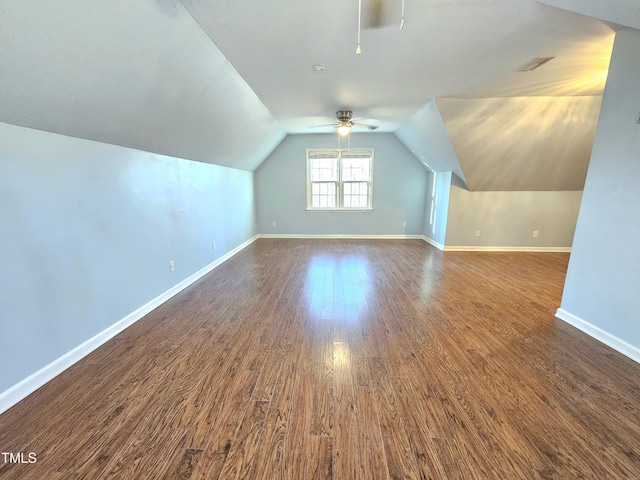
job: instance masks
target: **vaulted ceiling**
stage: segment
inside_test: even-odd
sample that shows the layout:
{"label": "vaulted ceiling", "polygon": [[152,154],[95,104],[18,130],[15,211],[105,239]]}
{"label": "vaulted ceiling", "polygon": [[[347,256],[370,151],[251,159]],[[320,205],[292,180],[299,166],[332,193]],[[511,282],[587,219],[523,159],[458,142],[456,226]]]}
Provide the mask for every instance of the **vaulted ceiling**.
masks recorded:
{"label": "vaulted ceiling", "polygon": [[[286,134],[331,132],[331,128],[308,128],[333,121],[336,109],[351,109],[357,117],[378,126],[378,131],[395,132],[420,161],[437,170],[452,170],[472,189],[582,189],[616,26],[556,7],[582,9],[581,14],[599,15],[599,0],[405,0],[405,29],[399,29],[401,0],[363,0],[362,54],[356,55],[358,0],[281,0],[272,3],[247,0],[4,0],[0,5],[0,121],[201,161],[254,171]],[[534,58],[550,56],[556,58],[532,73],[516,71]],[[625,0],[612,0],[612,12],[605,20],[624,23]],[[324,73],[314,73],[313,65],[324,65]]]}
{"label": "vaulted ceiling", "polygon": [[0,121],[82,138],[120,145],[173,156],[250,170],[254,170],[286,135],[282,127],[220,51],[178,2],[160,0],[2,0],[0,7]]}
{"label": "vaulted ceiling", "polygon": [[[603,91],[613,37],[611,28],[597,20],[546,6],[533,0],[406,0],[405,27],[400,31],[401,1],[385,0],[391,22],[379,28],[364,28],[361,38],[361,54],[356,56],[358,2],[341,0],[308,1],[282,0],[276,4],[246,0],[183,0],[184,5],[283,126],[288,133],[309,133],[309,126],[330,123],[338,109],[351,108],[358,117],[375,120],[381,131],[394,131],[429,100],[439,97],[477,98],[503,96],[564,95],[600,95]],[[556,56],[556,60],[530,74],[516,71],[533,57]],[[325,72],[317,75],[311,68],[317,64],[325,65]],[[370,4],[381,0],[363,0],[363,8]]]}

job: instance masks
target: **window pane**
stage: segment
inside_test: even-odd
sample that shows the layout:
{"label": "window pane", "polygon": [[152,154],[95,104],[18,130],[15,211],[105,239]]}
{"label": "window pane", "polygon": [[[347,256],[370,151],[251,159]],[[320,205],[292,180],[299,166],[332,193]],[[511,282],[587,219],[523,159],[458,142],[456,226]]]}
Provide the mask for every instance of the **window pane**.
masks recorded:
{"label": "window pane", "polygon": [[336,183],[312,183],[312,197],[311,208],[336,208]]}
{"label": "window pane", "polygon": [[373,151],[368,149],[340,150],[313,150],[309,149],[308,154],[308,191],[310,202],[309,208],[326,209],[344,208],[349,209],[371,208],[371,190],[373,167]]}
{"label": "window pane", "polygon": [[364,182],[345,183],[344,208],[369,208],[369,194],[368,183]]}
{"label": "window pane", "polygon": [[338,181],[338,173],[337,166],[338,162],[337,158],[310,158],[310,177],[311,181]]}
{"label": "window pane", "polygon": [[342,169],[343,181],[370,181],[370,172],[371,160],[370,158],[350,157],[343,157],[342,162]]}

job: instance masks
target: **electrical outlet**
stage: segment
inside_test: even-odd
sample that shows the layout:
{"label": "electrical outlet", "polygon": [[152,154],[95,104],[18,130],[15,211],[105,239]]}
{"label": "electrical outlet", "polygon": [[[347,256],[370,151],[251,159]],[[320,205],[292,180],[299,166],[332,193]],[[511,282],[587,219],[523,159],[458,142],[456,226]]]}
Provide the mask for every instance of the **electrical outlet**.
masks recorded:
{"label": "electrical outlet", "polygon": [[477,237],[480,237],[480,230],[477,230],[475,233],[476,238]]}
{"label": "electrical outlet", "polygon": [[536,230],[534,231],[533,232],[533,238],[538,238],[539,236],[539,232],[540,231]]}
{"label": "electrical outlet", "polygon": [[276,227],[276,223],[274,220],[272,223],[272,227],[276,228],[274,227]]}
{"label": "electrical outlet", "polygon": [[402,226],[404,227],[402,228],[406,228],[407,224],[406,220],[405,222],[403,222]]}
{"label": "electrical outlet", "polygon": [[216,250],[216,242],[214,242],[216,241],[212,242],[212,249],[215,250]]}
{"label": "electrical outlet", "polygon": [[175,269],[175,265],[174,261],[170,261],[169,264],[170,270],[172,273]]}

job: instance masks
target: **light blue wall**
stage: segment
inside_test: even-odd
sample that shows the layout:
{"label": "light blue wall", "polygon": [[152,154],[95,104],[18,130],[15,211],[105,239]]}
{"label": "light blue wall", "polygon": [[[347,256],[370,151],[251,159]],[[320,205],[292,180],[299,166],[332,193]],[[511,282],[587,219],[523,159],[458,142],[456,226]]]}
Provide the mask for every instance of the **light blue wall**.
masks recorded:
{"label": "light blue wall", "polygon": [[[337,148],[337,134],[289,135],[256,171],[256,189],[258,230],[259,234],[321,235],[325,234],[346,235],[422,235],[428,173],[405,148],[393,134],[366,133],[351,135],[351,148],[373,147],[374,153],[373,212],[308,212],[306,190],[306,148]],[[403,221],[408,225],[403,228]],[[276,227],[271,226],[276,221]]]}
{"label": "light blue wall", "polygon": [[[255,235],[254,186],[251,172],[184,160],[0,123],[0,250],[2,257],[0,272],[0,393],[100,332]],[[169,271],[169,260],[175,261],[176,272]]]}
{"label": "light blue wall", "polygon": [[[452,185],[449,206],[449,216],[446,235],[446,246],[483,247],[520,247],[534,249],[567,249],[571,247],[582,194],[582,191],[488,191],[472,192]],[[538,238],[533,238],[533,231],[538,231]],[[475,237],[476,231],[480,231],[480,237]]]}
{"label": "light blue wall", "polygon": [[640,357],[640,126],[637,122],[640,107],[640,30],[624,29],[617,33],[581,206],[565,286],[561,308],[575,317],[632,346]]}

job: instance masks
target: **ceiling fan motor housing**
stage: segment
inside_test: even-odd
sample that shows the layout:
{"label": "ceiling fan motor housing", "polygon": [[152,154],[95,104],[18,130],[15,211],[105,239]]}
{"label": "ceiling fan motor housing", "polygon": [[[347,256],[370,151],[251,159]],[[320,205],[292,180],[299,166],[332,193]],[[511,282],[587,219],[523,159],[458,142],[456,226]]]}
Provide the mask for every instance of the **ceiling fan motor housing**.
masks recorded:
{"label": "ceiling fan motor housing", "polygon": [[347,124],[351,122],[352,116],[352,111],[342,110],[344,111],[338,111],[336,112],[336,116],[339,121],[344,124]]}

